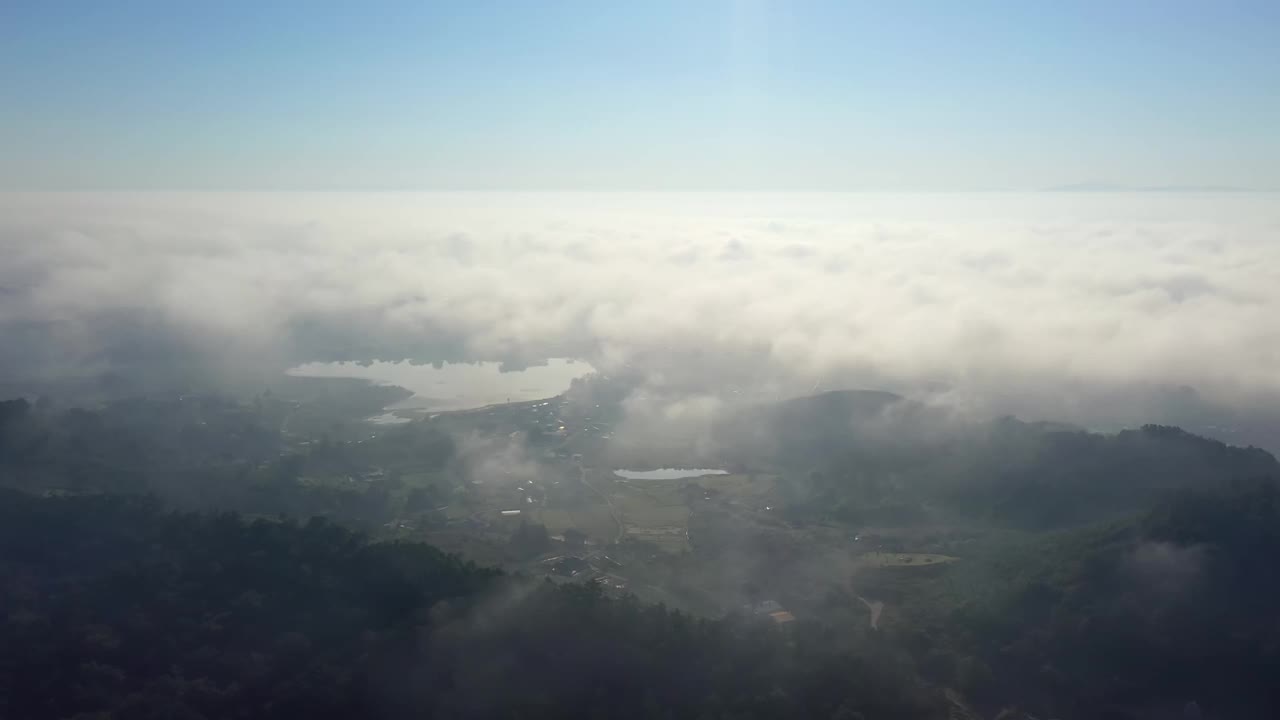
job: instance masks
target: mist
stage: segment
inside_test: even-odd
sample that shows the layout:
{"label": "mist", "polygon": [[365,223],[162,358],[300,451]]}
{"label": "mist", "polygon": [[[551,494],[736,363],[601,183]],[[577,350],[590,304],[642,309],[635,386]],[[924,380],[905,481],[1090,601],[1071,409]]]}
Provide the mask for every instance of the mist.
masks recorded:
{"label": "mist", "polygon": [[[709,410],[724,399],[785,397],[838,387],[884,389],[987,415],[1010,413],[1104,426],[1158,419],[1189,392],[1213,406],[1265,413],[1277,400],[1280,314],[1279,212],[1271,194],[977,194],[899,195],[799,194],[59,194],[7,194],[0,198],[0,329],[9,340],[0,351],[0,374],[15,387],[102,374],[231,383],[275,375],[300,364],[326,361],[497,362],[513,370],[559,358],[583,359],[601,373],[636,373],[649,394]],[[631,403],[653,413],[651,399]]]}

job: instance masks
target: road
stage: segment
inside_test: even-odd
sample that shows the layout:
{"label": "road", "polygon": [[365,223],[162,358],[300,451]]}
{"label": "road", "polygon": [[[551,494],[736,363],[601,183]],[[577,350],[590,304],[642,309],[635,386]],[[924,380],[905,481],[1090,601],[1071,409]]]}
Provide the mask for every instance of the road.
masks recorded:
{"label": "road", "polygon": [[857,596],[859,600],[863,602],[870,609],[870,627],[874,630],[878,630],[878,624],[880,616],[884,607],[884,603],[880,601],[869,601],[861,596]]}

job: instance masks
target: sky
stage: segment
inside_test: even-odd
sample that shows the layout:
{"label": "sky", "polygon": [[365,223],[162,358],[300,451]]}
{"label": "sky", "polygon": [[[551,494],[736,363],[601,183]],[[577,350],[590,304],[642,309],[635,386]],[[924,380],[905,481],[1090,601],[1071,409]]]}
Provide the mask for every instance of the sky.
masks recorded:
{"label": "sky", "polygon": [[1085,182],[1146,186],[1190,185],[1280,189],[1280,3],[1164,0],[1049,2],[795,2],[660,0],[641,2],[263,2],[239,0],[206,3],[9,0],[0,4],[0,190],[724,190],[923,191],[1025,190]]}

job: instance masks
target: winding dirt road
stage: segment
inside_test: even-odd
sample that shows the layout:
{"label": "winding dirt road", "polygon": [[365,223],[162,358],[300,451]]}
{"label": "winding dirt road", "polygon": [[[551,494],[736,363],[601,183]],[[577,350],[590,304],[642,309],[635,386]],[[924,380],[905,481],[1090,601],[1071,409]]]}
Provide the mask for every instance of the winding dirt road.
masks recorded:
{"label": "winding dirt road", "polygon": [[865,604],[870,609],[870,627],[874,630],[878,630],[878,624],[881,613],[884,607],[884,603],[880,601],[870,601],[860,596],[856,597]]}

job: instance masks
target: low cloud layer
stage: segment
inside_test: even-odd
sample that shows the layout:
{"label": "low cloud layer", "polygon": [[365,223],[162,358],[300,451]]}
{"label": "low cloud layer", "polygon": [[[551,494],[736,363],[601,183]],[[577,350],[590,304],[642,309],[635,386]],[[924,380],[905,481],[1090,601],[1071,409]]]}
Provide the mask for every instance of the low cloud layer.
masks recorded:
{"label": "low cloud layer", "polygon": [[13,383],[116,369],[234,376],[323,360],[501,361],[517,367],[556,357],[582,358],[601,371],[639,370],[653,387],[679,395],[788,394],[829,387],[876,387],[929,396],[976,410],[1074,418],[1152,387],[1187,386],[1226,404],[1269,403],[1280,387],[1280,204],[1266,194],[1157,196],[953,195],[417,195],[93,195],[53,194],[0,196],[0,333],[0,377]]}

